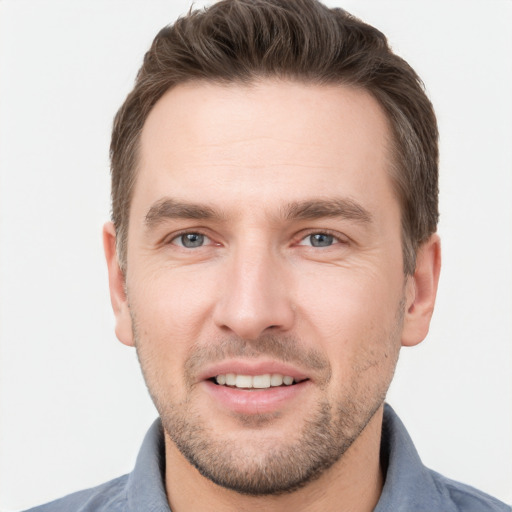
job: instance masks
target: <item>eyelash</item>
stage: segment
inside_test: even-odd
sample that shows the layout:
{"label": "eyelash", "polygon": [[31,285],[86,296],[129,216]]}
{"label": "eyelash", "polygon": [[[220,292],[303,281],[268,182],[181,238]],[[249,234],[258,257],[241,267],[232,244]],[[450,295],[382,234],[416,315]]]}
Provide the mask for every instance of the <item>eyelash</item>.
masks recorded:
{"label": "eyelash", "polygon": [[[325,230],[311,230],[305,234],[301,233],[300,237],[293,245],[301,245],[316,248],[322,248],[321,246],[317,246],[302,244],[301,242],[314,235],[323,235],[329,237],[333,237],[334,241],[332,245],[323,246],[323,248],[328,248],[335,244],[348,244],[349,240],[344,236],[339,233],[329,230],[323,229]],[[173,235],[166,243],[176,245],[176,246],[187,250],[194,249],[194,247],[186,247],[182,244],[172,243],[186,235],[196,235],[204,237],[212,242],[212,240],[203,230],[184,230]],[[197,248],[204,247],[204,244],[196,247]],[[219,244],[214,244],[215,245],[221,245]]]}
{"label": "eyelash", "polygon": [[[337,232],[326,229],[320,230],[315,230],[313,229],[305,234],[301,234],[299,241],[297,243],[299,244],[308,238],[314,235],[323,235],[334,238],[333,244],[325,247],[331,247],[335,244],[348,244],[349,242],[347,237]],[[319,248],[314,246],[310,246],[314,248]]]}
{"label": "eyelash", "polygon": [[[211,239],[206,233],[201,230],[185,230],[180,232],[173,234],[171,238],[170,237],[166,243],[167,244],[171,244],[186,250],[191,249],[173,242],[180,239],[182,237],[186,235],[197,235],[202,236],[207,239],[211,241]],[[203,247],[203,245],[202,245],[198,247]]]}

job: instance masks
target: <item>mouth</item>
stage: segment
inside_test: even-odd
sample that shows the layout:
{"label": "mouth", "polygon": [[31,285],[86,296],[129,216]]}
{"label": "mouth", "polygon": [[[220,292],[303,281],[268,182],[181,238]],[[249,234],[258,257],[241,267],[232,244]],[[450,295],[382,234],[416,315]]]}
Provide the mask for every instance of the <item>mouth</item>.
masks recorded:
{"label": "mouth", "polygon": [[306,378],[295,378],[292,376],[275,373],[269,374],[271,373],[256,375],[249,375],[230,373],[220,374],[208,380],[220,386],[248,390],[258,390],[292,386],[305,381],[309,379]]}
{"label": "mouth", "polygon": [[250,416],[281,412],[288,410],[301,399],[305,399],[312,388],[313,381],[311,377],[296,367],[279,361],[262,360],[258,361],[240,360],[226,360],[204,369],[198,380],[203,383],[202,388],[211,399],[217,410],[227,411],[231,414]]}

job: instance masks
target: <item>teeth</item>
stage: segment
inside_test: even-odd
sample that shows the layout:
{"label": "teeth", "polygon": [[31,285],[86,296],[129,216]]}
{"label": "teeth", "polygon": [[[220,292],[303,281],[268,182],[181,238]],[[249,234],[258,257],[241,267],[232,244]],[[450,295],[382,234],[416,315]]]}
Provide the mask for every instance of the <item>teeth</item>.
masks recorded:
{"label": "teeth", "polygon": [[252,387],[262,389],[271,387],[271,378],[270,374],[264,374],[266,375],[262,375],[254,376],[252,379]]}
{"label": "teeth", "polygon": [[283,378],[283,382],[285,385],[289,385],[293,384],[293,378],[288,376],[284,376]]}
{"label": "teeth", "polygon": [[266,374],[253,376],[245,375],[241,375],[229,373],[216,376],[215,379],[218,385],[234,386],[238,388],[248,389],[252,388],[259,389],[266,389],[272,387],[276,387],[284,385],[288,386],[294,384],[294,378],[290,376],[284,376],[280,374]]}
{"label": "teeth", "polygon": [[252,382],[253,380],[251,376],[241,375],[237,375],[236,377],[235,386],[238,388],[248,388],[253,387]]}
{"label": "teeth", "polygon": [[273,374],[271,377],[270,381],[270,385],[273,386],[281,386],[283,383],[283,376],[279,374]]}

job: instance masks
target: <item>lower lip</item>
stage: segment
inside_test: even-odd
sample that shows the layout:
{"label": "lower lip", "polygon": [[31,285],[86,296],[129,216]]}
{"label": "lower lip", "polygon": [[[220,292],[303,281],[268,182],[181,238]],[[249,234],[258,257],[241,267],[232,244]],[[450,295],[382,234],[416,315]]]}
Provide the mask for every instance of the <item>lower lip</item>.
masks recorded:
{"label": "lower lip", "polygon": [[265,389],[245,389],[233,388],[216,384],[210,381],[203,381],[206,390],[209,394],[217,403],[233,412],[243,414],[259,414],[275,412],[287,406],[305,392],[310,385],[310,381],[307,380],[290,386],[285,386],[273,387]]}

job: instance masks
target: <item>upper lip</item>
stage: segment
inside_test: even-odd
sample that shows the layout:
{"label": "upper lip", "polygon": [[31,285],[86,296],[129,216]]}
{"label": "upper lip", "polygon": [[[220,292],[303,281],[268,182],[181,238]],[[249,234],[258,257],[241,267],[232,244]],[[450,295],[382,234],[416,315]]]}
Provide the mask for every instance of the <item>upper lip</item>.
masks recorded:
{"label": "upper lip", "polygon": [[251,376],[269,374],[279,374],[292,377],[297,381],[308,379],[308,375],[294,366],[279,361],[267,360],[226,360],[207,366],[199,375],[199,380],[208,380],[214,378],[219,375],[224,375],[230,373],[240,375],[247,375]]}

